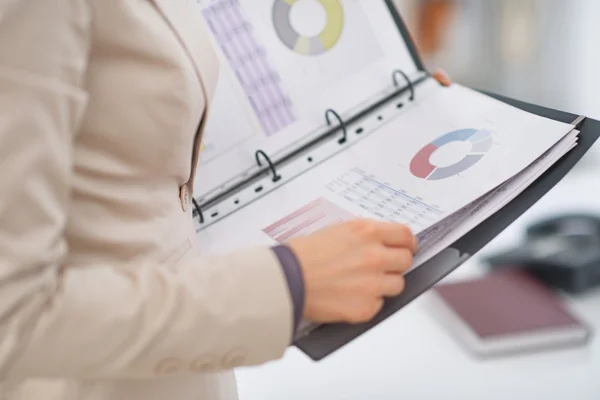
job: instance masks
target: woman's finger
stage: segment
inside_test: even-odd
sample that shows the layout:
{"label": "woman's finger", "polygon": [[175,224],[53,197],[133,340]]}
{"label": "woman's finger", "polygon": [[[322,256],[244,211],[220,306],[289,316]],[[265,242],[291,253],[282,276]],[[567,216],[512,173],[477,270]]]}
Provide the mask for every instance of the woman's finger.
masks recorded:
{"label": "woman's finger", "polygon": [[438,82],[444,86],[449,86],[453,83],[452,82],[449,76],[444,70],[440,69],[434,71],[433,76]]}

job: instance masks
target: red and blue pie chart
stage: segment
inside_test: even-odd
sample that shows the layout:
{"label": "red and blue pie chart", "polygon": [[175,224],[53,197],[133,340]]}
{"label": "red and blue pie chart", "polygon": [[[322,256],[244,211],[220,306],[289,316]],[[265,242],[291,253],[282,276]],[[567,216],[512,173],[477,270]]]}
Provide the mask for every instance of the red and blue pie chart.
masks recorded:
{"label": "red and blue pie chart", "polygon": [[[493,138],[490,132],[485,130],[471,129],[460,129],[445,134],[423,147],[412,159],[410,165],[410,171],[415,177],[428,180],[439,180],[448,178],[459,174],[477,164],[480,160],[491,147],[493,143]],[[471,146],[470,151],[460,160],[451,165],[440,167],[432,164],[430,160],[433,153],[444,146],[452,142],[463,142],[465,141],[470,142]]]}

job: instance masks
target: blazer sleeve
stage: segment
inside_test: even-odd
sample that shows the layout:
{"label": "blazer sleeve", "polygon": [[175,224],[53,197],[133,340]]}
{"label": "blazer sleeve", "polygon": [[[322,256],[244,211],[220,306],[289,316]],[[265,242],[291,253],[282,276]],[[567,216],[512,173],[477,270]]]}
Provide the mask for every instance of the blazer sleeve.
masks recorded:
{"label": "blazer sleeve", "polygon": [[74,136],[86,105],[85,80],[92,14],[88,0],[0,0],[0,381],[36,377],[87,379],[150,379],[167,375],[183,375],[257,364],[280,357],[292,339],[293,313],[292,302],[284,274],[274,252],[268,248],[251,248],[227,255],[187,259],[176,275],[154,263],[130,265],[65,265],[68,247],[63,235],[68,214]]}

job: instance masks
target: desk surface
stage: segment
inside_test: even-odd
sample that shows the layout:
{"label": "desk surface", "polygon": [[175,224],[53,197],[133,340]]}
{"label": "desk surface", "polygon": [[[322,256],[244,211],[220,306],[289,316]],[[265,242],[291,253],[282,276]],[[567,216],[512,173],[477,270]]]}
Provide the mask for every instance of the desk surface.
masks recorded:
{"label": "desk surface", "polygon": [[[567,298],[568,303],[576,314],[586,321],[597,333],[586,347],[574,350],[564,350],[481,361],[474,360],[458,345],[434,318],[431,309],[429,293],[424,295],[378,326],[321,362],[315,364],[295,348],[290,348],[283,359],[257,367],[241,369],[237,372],[240,395],[240,400],[302,400],[315,399],[342,400],[450,399],[473,400],[539,399],[552,400],[557,399],[600,400],[600,290],[579,298]],[[479,256],[519,241],[525,225],[538,218],[566,211],[592,211],[600,214],[600,180],[596,171],[600,171],[600,153],[594,148],[569,175],[540,201],[478,254],[445,279],[445,282],[464,279],[482,274],[485,270],[478,264]]]}

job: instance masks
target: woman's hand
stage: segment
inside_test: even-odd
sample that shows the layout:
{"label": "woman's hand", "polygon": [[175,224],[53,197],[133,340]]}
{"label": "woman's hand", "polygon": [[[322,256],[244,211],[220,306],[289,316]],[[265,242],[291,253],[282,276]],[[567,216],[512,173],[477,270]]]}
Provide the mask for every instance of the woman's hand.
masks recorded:
{"label": "woman's hand", "polygon": [[401,224],[359,219],[332,226],[315,233],[291,240],[288,244],[300,262],[305,282],[305,297],[304,318],[316,322],[326,323],[339,322],[357,323],[369,321],[381,308],[385,297],[399,295],[404,289],[403,274],[410,268],[417,245],[417,240],[407,226]]}

